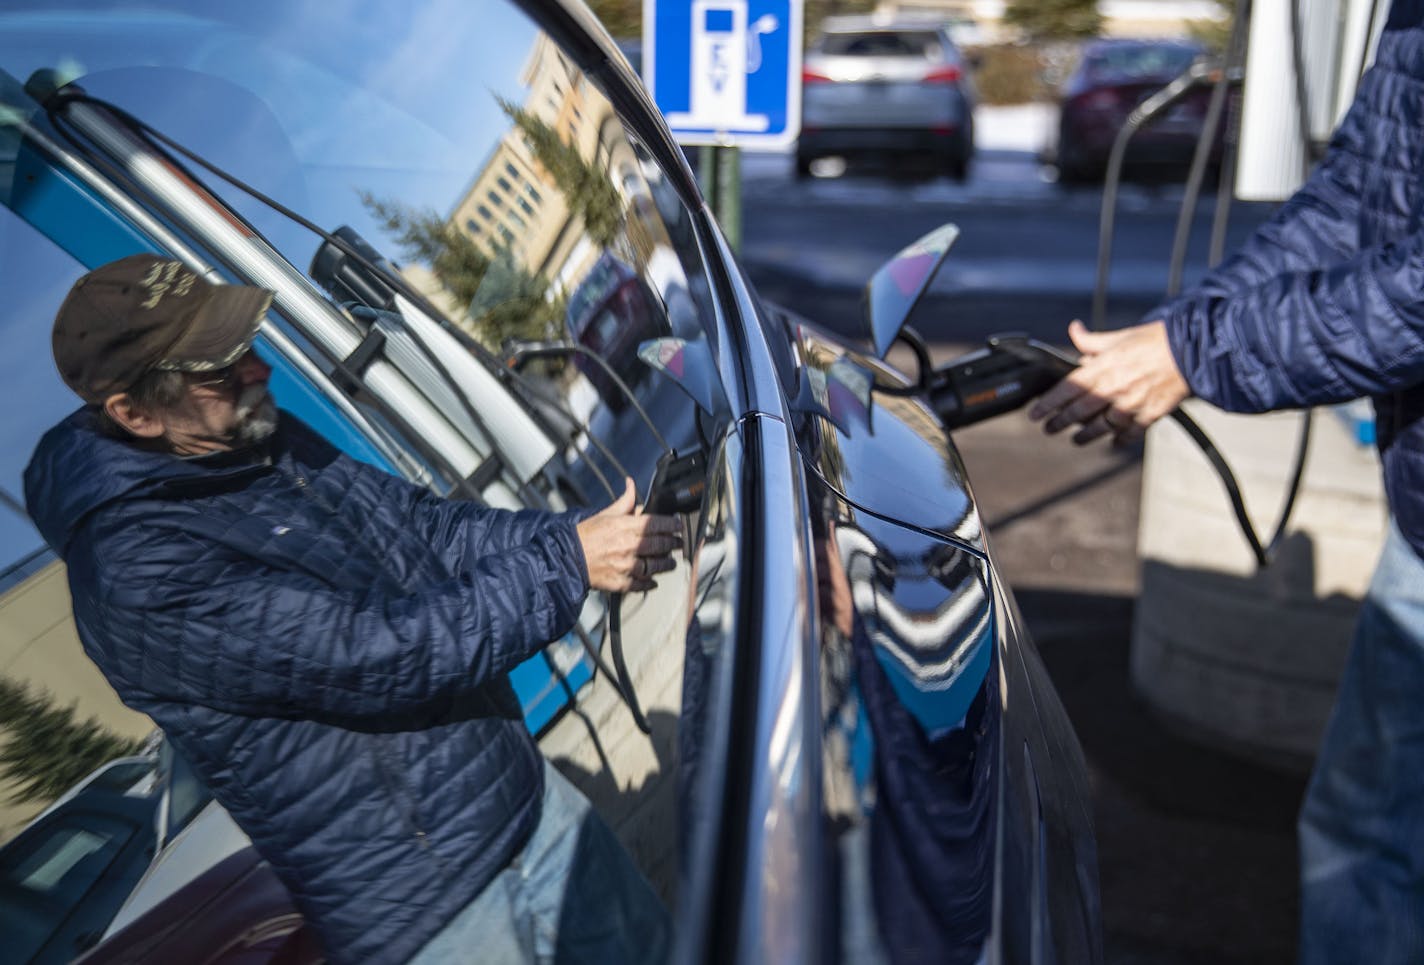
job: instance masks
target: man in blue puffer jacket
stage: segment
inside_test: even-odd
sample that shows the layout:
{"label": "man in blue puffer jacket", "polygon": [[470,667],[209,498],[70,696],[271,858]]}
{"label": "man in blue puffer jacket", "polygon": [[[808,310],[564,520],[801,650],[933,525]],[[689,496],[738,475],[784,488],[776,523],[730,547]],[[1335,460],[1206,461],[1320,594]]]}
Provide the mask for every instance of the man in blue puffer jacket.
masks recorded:
{"label": "man in blue puffer jacket", "polygon": [[46,540],[66,562],[80,640],[125,702],[153,718],[271,864],[335,962],[653,961],[663,956],[668,928],[659,902],[584,798],[544,762],[524,723],[506,671],[573,627],[588,589],[638,590],[670,567],[676,521],[635,513],[631,488],[610,508],[594,516],[500,511],[444,499],[341,454],[295,419],[277,411],[265,386],[270,370],[249,348],[272,295],[258,288],[209,284],[176,261],[139,254],[97,269],[77,281],[56,318],[52,345],[61,376],[88,404],[45,435],[24,475],[27,504]]}
{"label": "man in blue puffer jacket", "polygon": [[1389,536],[1362,610],[1335,707],[1300,816],[1302,962],[1424,962],[1424,523],[1424,0],[1397,0],[1355,100],[1313,176],[1241,250],[1147,324],[1111,333],[1091,333],[1075,322],[1069,334],[1085,356],[1083,367],[1040,399],[1031,412],[1052,433],[1077,423],[1079,443],[1106,436],[1130,443],[1191,393],[1228,410],[1252,412],[1335,403],[1367,395],[1374,399],[1386,492],[1392,512]]}

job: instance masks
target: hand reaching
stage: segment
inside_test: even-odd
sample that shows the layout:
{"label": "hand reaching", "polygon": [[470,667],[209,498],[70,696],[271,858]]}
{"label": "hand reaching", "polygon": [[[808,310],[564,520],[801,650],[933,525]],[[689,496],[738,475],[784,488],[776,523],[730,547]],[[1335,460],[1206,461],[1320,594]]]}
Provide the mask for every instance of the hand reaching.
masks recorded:
{"label": "hand reaching", "polygon": [[636,505],[636,492],[631,479],[625,479],[625,490],[617,500],[605,509],[577,524],[577,530],[586,561],[592,589],[614,592],[644,591],[656,587],[653,578],[656,574],[672,570],[675,564],[670,554],[682,544],[681,526],[676,516],[644,515]]}
{"label": "hand reaching", "polygon": [[1108,434],[1120,445],[1141,441],[1149,426],[1175,409],[1191,392],[1178,369],[1168,343],[1164,322],[1156,321],[1115,331],[1095,333],[1076,320],[1069,325],[1069,336],[1082,354],[1081,366],[1040,397],[1033,405],[1028,416],[1035,420],[1045,419],[1044,430],[1052,435],[1075,423],[1083,426],[1072,438],[1080,446]]}

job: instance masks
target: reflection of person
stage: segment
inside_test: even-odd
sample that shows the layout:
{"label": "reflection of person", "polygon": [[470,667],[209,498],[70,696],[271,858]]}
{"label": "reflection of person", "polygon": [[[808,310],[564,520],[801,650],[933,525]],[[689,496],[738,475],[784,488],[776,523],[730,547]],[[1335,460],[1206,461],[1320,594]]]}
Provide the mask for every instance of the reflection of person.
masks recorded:
{"label": "reflection of person", "polygon": [[1424,686],[1424,365],[1424,181],[1424,3],[1398,0],[1381,38],[1374,68],[1363,78],[1354,103],[1314,175],[1239,252],[1148,324],[1110,333],[1088,333],[1076,322],[1069,334],[1085,356],[1083,367],[1041,398],[1030,412],[1052,432],[1079,423],[1078,442],[1109,435],[1130,443],[1192,392],[1221,408],[1252,412],[1339,402],[1366,395],[1375,399],[1385,484],[1392,514],[1386,545],[1361,612],[1335,709],[1317,760],[1299,823],[1302,873],[1301,956],[1304,962],[1424,962],[1424,718],[1419,709]]}
{"label": "reflection of person", "polygon": [[88,404],[44,436],[25,475],[28,506],[46,538],[68,565],[76,622],[85,647],[127,704],[153,717],[269,861],[336,962],[463,961],[635,961],[661,958],[667,939],[665,913],[622,849],[582,796],[542,760],[505,675],[512,667],[573,627],[587,590],[647,589],[654,575],[671,568],[677,521],[634,512],[632,490],[598,515],[504,512],[444,499],[341,454],[295,419],[277,411],[265,387],[270,369],[249,349],[271,294],[256,288],[209,285],[176,262],[141,254],[99,268],[78,281],[56,317],[53,345],[60,374]]}

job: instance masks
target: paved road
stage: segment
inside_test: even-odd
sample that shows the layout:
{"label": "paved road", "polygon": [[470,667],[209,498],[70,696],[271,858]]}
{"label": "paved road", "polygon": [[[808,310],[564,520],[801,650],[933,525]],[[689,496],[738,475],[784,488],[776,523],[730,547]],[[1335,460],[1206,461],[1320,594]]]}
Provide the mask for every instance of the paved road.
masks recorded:
{"label": "paved road", "polygon": [[[1293,821],[1303,778],[1264,770],[1175,738],[1133,697],[1128,684],[1128,653],[1138,574],[1135,553],[1140,465],[1138,454],[1072,447],[1062,439],[1047,440],[1019,413],[957,433],[997,553],[1078,730],[1089,759],[1098,825],[1108,958],[1114,965],[1287,962],[1293,958],[1296,921]],[[1043,179],[1030,153],[1003,151],[983,155],[969,184],[897,182],[867,173],[795,182],[786,156],[750,156],[744,164],[745,259],[762,294],[845,332],[854,329],[860,287],[874,268],[903,245],[947,220],[957,222],[964,232],[932,295],[912,323],[934,342],[941,358],[995,330],[1021,329],[1058,341],[1068,318],[1088,312],[1093,288],[1100,191],[1065,192]],[[1128,186],[1121,200],[1109,322],[1124,325],[1157,303],[1163,289],[1181,188]],[[1198,205],[1190,277],[1203,269],[1210,203]],[[1232,238],[1237,241],[1269,213],[1264,206],[1234,205]]]}

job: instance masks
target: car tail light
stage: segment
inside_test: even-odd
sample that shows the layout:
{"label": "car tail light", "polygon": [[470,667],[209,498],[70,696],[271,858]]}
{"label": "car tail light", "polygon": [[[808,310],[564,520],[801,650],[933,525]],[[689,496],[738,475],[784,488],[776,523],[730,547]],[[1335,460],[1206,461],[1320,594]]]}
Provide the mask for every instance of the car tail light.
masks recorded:
{"label": "car tail light", "polygon": [[927,84],[957,84],[960,80],[962,75],[959,67],[948,67],[929,71],[922,81]]}
{"label": "car tail light", "polygon": [[832,79],[828,76],[808,68],[803,68],[802,77],[803,86],[808,86],[816,84],[831,83]]}

